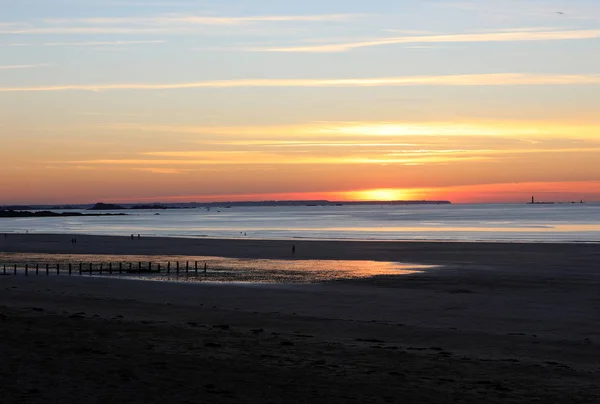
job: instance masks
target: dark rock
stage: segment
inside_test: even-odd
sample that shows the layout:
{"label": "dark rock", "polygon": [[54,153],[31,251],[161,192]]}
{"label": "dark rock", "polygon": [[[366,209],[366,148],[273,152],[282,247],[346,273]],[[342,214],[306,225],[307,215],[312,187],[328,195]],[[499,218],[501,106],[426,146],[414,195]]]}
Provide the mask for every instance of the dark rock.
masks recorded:
{"label": "dark rock", "polygon": [[100,202],[99,202],[87,210],[97,210],[95,211],[102,210],[122,210],[127,209],[124,207],[119,205],[113,204],[108,204]]}

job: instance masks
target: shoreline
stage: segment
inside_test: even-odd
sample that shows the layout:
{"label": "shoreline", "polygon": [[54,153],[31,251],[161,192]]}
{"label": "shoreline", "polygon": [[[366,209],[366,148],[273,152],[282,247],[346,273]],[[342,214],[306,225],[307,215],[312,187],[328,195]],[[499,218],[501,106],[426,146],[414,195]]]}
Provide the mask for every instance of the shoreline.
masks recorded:
{"label": "shoreline", "polygon": [[[583,244],[600,245],[600,239],[596,240],[583,240],[573,239],[569,240],[555,239],[529,239],[525,238],[521,239],[502,238],[494,239],[458,239],[450,237],[444,238],[393,238],[362,238],[340,237],[306,237],[302,236],[278,237],[230,236],[222,236],[200,234],[196,235],[191,234],[167,235],[141,234],[142,237],[160,239],[180,239],[203,240],[232,240],[247,241],[300,242],[304,241],[327,242],[349,242],[372,243],[472,243],[499,244]],[[29,235],[54,236],[91,237],[120,237],[129,238],[130,234],[74,233],[30,232],[20,231],[15,231],[11,232],[0,232],[0,238],[4,233],[8,236]]]}
{"label": "shoreline", "polygon": [[[308,260],[363,260],[442,265],[512,265],[519,264],[552,265],[562,262],[571,263],[571,257],[591,258],[600,261],[600,251],[597,244],[583,243],[527,243],[471,242],[402,241],[312,240],[279,240],[156,237],[131,238],[122,236],[75,235],[69,234],[0,234],[0,253],[25,253],[156,256],[202,256],[249,259]],[[78,241],[75,245],[70,241],[74,238]]]}

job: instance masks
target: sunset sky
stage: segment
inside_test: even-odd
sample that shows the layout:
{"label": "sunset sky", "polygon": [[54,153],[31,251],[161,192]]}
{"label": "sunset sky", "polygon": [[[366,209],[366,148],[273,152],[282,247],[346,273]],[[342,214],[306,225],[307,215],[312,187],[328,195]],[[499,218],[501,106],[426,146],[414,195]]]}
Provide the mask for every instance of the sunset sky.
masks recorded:
{"label": "sunset sky", "polygon": [[0,204],[246,200],[285,199],[447,199],[456,203],[523,202],[532,198],[559,201],[600,201],[600,0],[333,0],[329,1],[241,0],[202,1],[198,0],[0,0]]}

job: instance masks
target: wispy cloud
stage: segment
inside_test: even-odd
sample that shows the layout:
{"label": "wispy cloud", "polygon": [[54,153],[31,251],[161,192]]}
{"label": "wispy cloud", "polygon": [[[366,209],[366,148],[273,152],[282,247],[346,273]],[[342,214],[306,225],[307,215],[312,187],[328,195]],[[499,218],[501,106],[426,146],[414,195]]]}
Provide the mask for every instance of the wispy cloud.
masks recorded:
{"label": "wispy cloud", "polygon": [[143,113],[117,113],[113,112],[111,113],[101,112],[81,112],[77,115],[90,116],[106,116],[131,117],[135,117],[146,116],[149,114]]}
{"label": "wispy cloud", "polygon": [[315,15],[274,15],[252,16],[223,16],[201,15],[164,15],[153,17],[94,18],[68,19],[47,19],[37,23],[21,22],[0,24],[0,34],[21,35],[70,34],[186,34],[198,32],[198,28],[219,26],[226,27],[244,26],[253,24],[296,23],[336,22],[348,21],[359,17],[359,15],[351,14],[317,14]]}
{"label": "wispy cloud", "polygon": [[140,45],[163,44],[167,42],[164,40],[142,40],[134,41],[120,40],[118,41],[95,41],[73,42],[57,42],[35,43],[29,43],[9,44],[9,46],[24,46],[35,47],[39,46],[58,47],[87,47],[110,46],[125,46]]}
{"label": "wispy cloud", "polygon": [[[271,154],[255,152],[225,153],[204,153],[202,158],[188,159],[170,159],[166,160],[158,159],[98,159],[74,161],[65,161],[59,162],[66,165],[82,165],[80,164],[121,167],[150,166],[148,165],[161,166],[190,167],[208,165],[247,165],[296,164],[301,165],[324,164],[418,164],[443,164],[470,161],[491,161],[497,158],[486,156],[465,156],[461,155],[427,156],[413,155],[405,157],[401,157],[390,155],[384,156],[380,154],[372,156],[351,155],[331,156],[304,156]],[[147,171],[147,167],[141,169]]]}
{"label": "wispy cloud", "polygon": [[536,74],[505,73],[507,74],[483,74],[461,75],[389,77],[373,78],[323,79],[256,79],[222,80],[163,84],[155,83],[89,84],[59,85],[27,87],[0,87],[0,92],[40,92],[63,91],[99,91],[122,90],[166,90],[212,88],[240,88],[259,87],[263,88],[276,87],[288,88],[299,87],[303,88],[310,87],[332,88],[339,87],[374,87],[397,86],[505,86],[528,85],[587,85],[600,84],[600,74],[566,75]]}
{"label": "wispy cloud", "polygon": [[375,147],[362,150],[341,148],[304,151],[288,150],[250,150],[243,148],[231,151],[197,150],[150,152],[143,152],[128,158],[100,158],[80,160],[66,160],[45,162],[58,167],[72,166],[101,167],[109,166],[115,169],[129,169],[160,174],[183,174],[208,167],[221,166],[245,166],[284,165],[294,164],[299,165],[337,165],[358,164],[421,165],[456,164],[474,162],[485,162],[505,160],[523,160],[522,156],[541,155],[558,156],[568,154],[572,156],[580,154],[588,156],[599,151],[598,147],[583,148],[579,147],[548,148],[544,147],[528,147],[521,149],[476,148],[424,147],[414,146],[405,148]]}
{"label": "wispy cloud", "polygon": [[151,7],[197,7],[198,4],[193,2],[175,2],[177,1],[169,2],[159,2],[145,1],[141,2],[127,1],[122,1],[120,2],[113,2],[107,3],[107,5],[114,6],[137,7],[146,7],[144,8]]}
{"label": "wispy cloud", "polygon": [[560,31],[558,27],[545,26],[543,27],[531,27],[509,28],[500,28],[488,29],[478,30],[475,32],[486,33],[497,33],[520,32],[537,32],[544,31],[548,32]]}
{"label": "wispy cloud", "polygon": [[[490,157],[502,155],[508,155],[542,153],[565,153],[596,152],[600,151],[600,148],[572,148],[550,149],[526,149],[522,150],[516,149],[503,150],[485,149],[430,149],[424,148],[388,150],[395,145],[388,145],[379,149],[375,148],[365,151],[360,155],[366,155],[371,154],[386,158],[393,157],[413,158],[418,157],[430,157],[444,155],[459,157],[481,157],[486,156]],[[141,153],[144,155],[157,157],[174,158],[179,158],[183,161],[195,161],[193,159],[203,159],[210,153],[204,150],[202,151],[181,151],[155,152]],[[233,153],[245,154],[250,155],[258,151],[246,151],[229,152],[229,156]],[[292,152],[285,151],[281,155],[295,156]],[[311,150],[311,157],[317,157],[318,154]],[[320,144],[316,147],[322,147],[327,145]],[[339,148],[340,152],[346,148]],[[332,153],[329,150],[325,153]]]}
{"label": "wispy cloud", "polygon": [[[436,139],[435,144],[439,143],[441,138],[450,139],[463,138],[462,143],[472,143],[477,138],[494,138],[496,144],[498,139],[516,139],[509,144],[514,149],[514,141],[521,143],[538,144],[537,140],[562,139],[566,138],[577,139],[596,140],[600,129],[600,125],[596,123],[582,124],[570,124],[565,122],[507,121],[492,121],[485,121],[393,122],[318,122],[294,125],[270,126],[202,126],[168,125],[124,124],[102,126],[102,130],[109,130],[127,133],[155,133],[218,136],[217,140],[211,141],[203,136],[202,143],[206,145],[228,144],[241,146],[280,145],[291,147],[309,145],[321,145],[325,143],[343,147],[347,141],[353,144],[375,146],[379,144],[386,146],[408,146],[411,142],[420,145],[432,143],[424,138]],[[456,143],[455,139],[447,142]]]}
{"label": "wispy cloud", "polygon": [[439,32],[435,32],[427,30],[420,30],[398,29],[384,29],[383,31],[385,32],[398,34],[407,35],[432,35],[439,34]]}
{"label": "wispy cloud", "polygon": [[517,31],[439,35],[413,36],[389,37],[363,41],[319,45],[276,47],[248,48],[247,51],[280,52],[304,52],[308,53],[329,52],[343,52],[361,48],[399,44],[424,43],[465,43],[490,42],[546,41],[559,40],[575,40],[600,38],[600,30],[584,30],[550,31],[521,30]]}
{"label": "wispy cloud", "polygon": [[354,14],[322,14],[318,15],[274,15],[231,17],[184,15],[171,15],[147,18],[141,17],[119,18],[95,18],[68,20],[45,20],[48,22],[71,23],[80,23],[94,25],[155,25],[162,26],[172,24],[178,25],[183,23],[187,24],[204,25],[237,25],[258,22],[320,22],[345,21],[359,17]]}
{"label": "wispy cloud", "polygon": [[148,172],[158,174],[165,174],[169,175],[178,174],[188,173],[192,170],[187,169],[167,168],[156,168],[151,167],[147,168],[134,168],[134,170],[139,171]]}
{"label": "wispy cloud", "polygon": [[30,65],[0,65],[0,70],[8,70],[23,69],[27,69],[44,67],[48,67],[50,65],[37,65],[34,64]]}

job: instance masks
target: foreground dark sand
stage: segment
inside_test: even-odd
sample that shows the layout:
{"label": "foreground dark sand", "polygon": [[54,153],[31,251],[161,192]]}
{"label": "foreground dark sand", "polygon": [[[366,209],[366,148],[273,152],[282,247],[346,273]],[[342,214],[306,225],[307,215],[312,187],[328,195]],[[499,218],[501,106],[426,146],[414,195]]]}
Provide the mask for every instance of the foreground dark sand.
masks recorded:
{"label": "foreground dark sand", "polygon": [[415,275],[371,278],[322,284],[256,286],[144,282],[105,278],[0,276],[0,382],[3,402],[112,402],[311,403],[315,402],[516,403],[600,403],[600,332],[597,327],[600,316],[600,245],[538,245],[516,244],[296,242],[296,257],[291,257],[291,242],[279,241],[142,239],[78,236],[78,246],[70,245],[70,236],[12,235],[0,243],[0,251],[102,254],[144,254],[273,258],[392,260],[441,264],[445,267]]}

